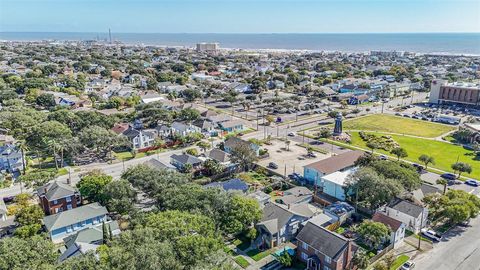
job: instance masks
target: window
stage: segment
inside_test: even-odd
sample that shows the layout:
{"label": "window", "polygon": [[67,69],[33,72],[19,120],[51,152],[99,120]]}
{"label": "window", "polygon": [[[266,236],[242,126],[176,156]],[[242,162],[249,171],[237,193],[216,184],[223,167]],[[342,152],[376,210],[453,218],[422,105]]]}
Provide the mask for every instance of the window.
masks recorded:
{"label": "window", "polygon": [[72,200],[72,198],[70,197],[66,197],[66,202],[71,202]]}
{"label": "window", "polygon": [[72,231],[72,227],[71,226],[67,226],[66,229],[67,233],[73,232]]}
{"label": "window", "polygon": [[330,264],[331,262],[331,258],[329,256],[325,256],[325,263],[326,263]]}
{"label": "window", "polygon": [[304,260],[307,260],[308,259],[308,255],[306,253],[302,252],[301,254],[301,258]]}
{"label": "window", "polygon": [[308,244],[304,242],[302,242],[302,247],[304,250],[308,250]]}
{"label": "window", "polygon": [[96,218],[93,219],[93,224],[97,224],[98,223],[98,219]]}
{"label": "window", "polygon": [[54,200],[53,203],[54,204],[58,204],[58,200]]}
{"label": "window", "polygon": [[72,209],[72,205],[71,204],[67,204],[67,210],[71,210]]}
{"label": "window", "polygon": [[322,269],[326,270],[330,270],[331,269],[327,266],[323,266],[325,267]]}
{"label": "window", "polygon": [[86,226],[86,221],[82,221],[81,224],[82,228],[84,226]]}

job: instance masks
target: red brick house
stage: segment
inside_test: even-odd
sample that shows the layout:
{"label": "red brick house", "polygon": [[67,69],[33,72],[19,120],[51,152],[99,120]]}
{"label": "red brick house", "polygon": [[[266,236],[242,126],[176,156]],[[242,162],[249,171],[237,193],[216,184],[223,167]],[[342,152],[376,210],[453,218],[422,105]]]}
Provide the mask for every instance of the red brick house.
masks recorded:
{"label": "red brick house", "polygon": [[67,184],[54,181],[46,184],[38,189],[37,188],[37,193],[39,198],[40,204],[46,215],[54,214],[65,211],[70,210],[79,206],[82,204],[81,196],[77,189]]}
{"label": "red brick house", "polygon": [[306,269],[313,270],[334,270],[355,269],[355,267],[351,267],[351,262],[353,255],[357,248],[351,240],[347,239],[342,236],[310,222],[309,221],[297,236],[297,256],[301,261],[306,263],[307,267]]}

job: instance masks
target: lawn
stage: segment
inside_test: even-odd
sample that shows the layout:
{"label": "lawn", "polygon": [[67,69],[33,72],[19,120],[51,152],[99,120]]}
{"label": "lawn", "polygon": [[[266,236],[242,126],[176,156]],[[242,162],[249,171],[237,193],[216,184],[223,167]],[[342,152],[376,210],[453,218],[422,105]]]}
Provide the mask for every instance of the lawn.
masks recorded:
{"label": "lawn", "polygon": [[[435,165],[428,165],[431,167],[446,171],[452,172],[451,165],[457,161],[469,163],[472,167],[472,174],[462,174],[462,176],[480,179],[480,163],[478,160],[474,160],[475,157],[473,151],[465,149],[461,146],[439,141],[411,137],[398,135],[390,135],[397,143],[407,151],[408,155],[405,159],[414,162],[419,163],[418,158],[420,155],[425,154],[435,157]],[[352,132],[352,145],[360,147],[366,150],[369,150],[366,146],[366,142],[361,139],[358,132]],[[386,151],[380,150],[376,150],[376,152],[388,154]],[[385,135],[380,133],[374,133],[378,136]]]}
{"label": "lawn", "polygon": [[234,261],[243,268],[247,268],[250,264],[246,259],[241,256],[238,256],[234,258]]}
{"label": "lawn", "polygon": [[439,136],[455,129],[455,127],[426,121],[383,114],[374,114],[346,121],[343,122],[343,130],[355,130],[372,131],[390,133],[395,133],[408,135],[412,135],[431,138]]}
{"label": "lawn", "polygon": [[408,261],[411,258],[408,256],[403,254],[396,258],[396,259],[390,269],[391,270],[396,270],[401,267],[404,263]]}
{"label": "lawn", "polygon": [[250,240],[245,237],[245,236],[242,235],[233,241],[233,243],[238,249],[243,250],[241,251],[248,249],[246,248],[250,247]]}
{"label": "lawn", "polygon": [[272,251],[271,249],[263,251],[259,251],[258,249],[253,249],[249,251],[248,250],[247,255],[250,257],[254,260],[256,261],[260,261],[262,259],[266,257],[272,253]]}

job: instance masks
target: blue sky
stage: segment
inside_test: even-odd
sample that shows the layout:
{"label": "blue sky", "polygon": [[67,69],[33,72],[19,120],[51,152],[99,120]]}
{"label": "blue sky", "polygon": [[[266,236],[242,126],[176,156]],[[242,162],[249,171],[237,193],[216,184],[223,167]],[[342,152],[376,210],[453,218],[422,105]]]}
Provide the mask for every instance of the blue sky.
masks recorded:
{"label": "blue sky", "polygon": [[377,32],[480,32],[480,0],[474,0],[0,0],[0,31],[43,32],[104,32],[111,28],[114,32],[167,33],[354,33]]}

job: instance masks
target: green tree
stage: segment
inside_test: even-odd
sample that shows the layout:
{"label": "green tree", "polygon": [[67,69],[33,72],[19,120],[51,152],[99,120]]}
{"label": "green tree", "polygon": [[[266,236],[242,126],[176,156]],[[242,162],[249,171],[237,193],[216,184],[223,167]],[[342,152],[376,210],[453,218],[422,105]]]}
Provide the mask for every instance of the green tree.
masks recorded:
{"label": "green tree", "polygon": [[40,94],[40,95],[36,97],[36,104],[43,107],[47,108],[51,108],[56,106],[55,98],[54,98],[53,94],[47,94],[43,93],[45,94]]}
{"label": "green tree", "polygon": [[364,249],[359,249],[354,255],[352,259],[352,264],[359,268],[360,269],[366,269],[370,263],[369,257],[368,256]]}
{"label": "green tree", "polygon": [[260,220],[262,216],[262,212],[258,203],[255,199],[242,196],[238,195],[234,195],[231,199],[227,210],[225,215],[222,217],[223,229],[226,233],[235,233],[247,230],[252,225]]}
{"label": "green tree", "polygon": [[221,164],[217,161],[212,159],[208,159],[203,163],[203,167],[206,174],[212,176],[212,175],[216,175],[224,172],[226,168]]}
{"label": "green tree", "polygon": [[44,216],[44,213],[40,206],[36,205],[29,205],[27,206],[20,206],[16,214],[15,220],[19,225],[24,226],[26,225],[41,224],[41,220]]}
{"label": "green tree", "polygon": [[344,189],[348,198],[363,206],[373,210],[391,201],[394,197],[399,195],[404,190],[398,181],[386,178],[379,174],[371,168],[363,167],[358,170],[347,178]]}
{"label": "green tree", "polygon": [[453,164],[452,163],[451,168],[455,171],[453,172],[458,172],[458,178],[460,178],[462,173],[466,173],[470,174],[472,172],[472,168],[470,164],[462,162],[457,162]]}
{"label": "green tree", "polygon": [[386,225],[382,223],[369,220],[365,220],[357,227],[357,232],[365,243],[372,248],[378,248],[383,241],[389,237],[390,233],[390,229]]}
{"label": "green tree", "polygon": [[283,252],[278,258],[279,263],[285,267],[290,267],[292,264],[292,258],[288,252],[285,248]]}
{"label": "green tree", "polygon": [[11,237],[0,239],[0,269],[10,269],[14,270],[31,269],[50,269],[54,265],[58,258],[58,253],[51,241],[40,236],[35,236],[23,239],[16,237]]}
{"label": "green tree", "polygon": [[418,158],[421,163],[425,164],[425,169],[427,169],[429,164],[435,165],[435,161],[434,157],[423,154]]}
{"label": "green tree", "polygon": [[116,212],[122,214],[126,214],[132,211],[137,196],[136,191],[132,188],[130,183],[126,180],[122,179],[120,180],[111,182],[106,185],[103,192],[106,199],[105,205],[106,205],[110,212]]}
{"label": "green tree", "polygon": [[403,148],[399,147],[395,147],[397,148],[392,149],[391,154],[395,155],[396,156],[397,156],[399,162],[400,158],[404,158],[408,156],[407,151]]}
{"label": "green tree", "polygon": [[83,197],[88,199],[92,201],[99,202],[103,204],[108,198],[104,190],[107,185],[112,181],[112,177],[103,173],[102,171],[94,170],[81,177],[80,181],[77,183],[77,187]]}
{"label": "green tree", "polygon": [[248,170],[253,163],[257,160],[257,157],[255,152],[250,146],[250,144],[243,144],[243,143],[234,147],[231,152],[231,162],[238,164],[243,170],[248,171]]}

